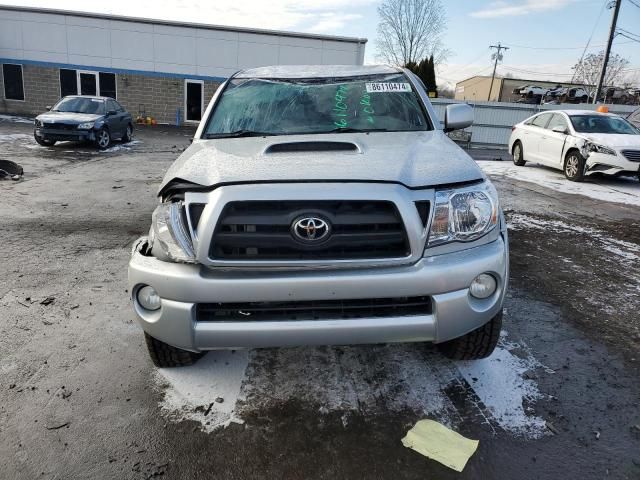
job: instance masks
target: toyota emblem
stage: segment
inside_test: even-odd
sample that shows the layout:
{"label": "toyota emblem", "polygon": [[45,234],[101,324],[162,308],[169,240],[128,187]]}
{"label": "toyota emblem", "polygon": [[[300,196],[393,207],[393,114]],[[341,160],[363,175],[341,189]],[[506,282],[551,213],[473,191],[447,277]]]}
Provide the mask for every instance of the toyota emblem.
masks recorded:
{"label": "toyota emblem", "polygon": [[329,236],[331,229],[328,221],[318,217],[312,216],[298,217],[292,224],[291,229],[293,235],[296,240],[306,243],[319,243],[324,240]]}

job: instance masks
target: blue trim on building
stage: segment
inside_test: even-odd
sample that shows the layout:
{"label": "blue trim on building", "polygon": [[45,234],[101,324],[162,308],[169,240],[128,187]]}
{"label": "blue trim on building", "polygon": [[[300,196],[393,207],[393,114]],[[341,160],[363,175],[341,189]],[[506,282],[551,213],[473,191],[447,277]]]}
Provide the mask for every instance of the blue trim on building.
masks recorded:
{"label": "blue trim on building", "polygon": [[6,63],[28,65],[34,65],[46,67],[82,70],[92,70],[102,72],[121,74],[141,75],[146,76],[168,78],[189,79],[209,81],[219,82],[223,82],[228,78],[224,77],[218,77],[198,75],[193,75],[163,72],[158,72],[142,70],[123,69],[108,67],[102,67],[86,65],[79,65],[40,61],[0,58],[0,63]]}

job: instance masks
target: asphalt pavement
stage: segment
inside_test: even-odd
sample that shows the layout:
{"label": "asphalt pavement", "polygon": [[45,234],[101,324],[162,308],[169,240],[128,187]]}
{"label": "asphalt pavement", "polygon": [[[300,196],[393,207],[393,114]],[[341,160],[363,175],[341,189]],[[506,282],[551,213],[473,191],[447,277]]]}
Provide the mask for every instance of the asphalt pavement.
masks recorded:
{"label": "asphalt pavement", "polygon": [[[99,152],[90,147],[62,143],[48,149],[34,144],[30,124],[0,120],[0,157],[20,162],[26,171],[22,181],[0,180],[0,279],[0,479],[168,478],[406,479],[475,479],[640,478],[640,213],[637,206],[595,199],[500,175],[494,177],[510,225],[511,275],[501,342],[493,357],[479,362],[450,362],[429,345],[414,344],[275,349],[208,353],[195,367],[157,371],[148,358],[140,328],[133,322],[126,282],[127,264],[133,240],[148,231],[157,187],[167,167],[189,143],[192,130],[140,127],[133,143]],[[431,418],[481,443],[462,473],[457,473],[402,446],[401,439],[417,420]],[[507,154],[473,149],[469,153],[485,162]]]}

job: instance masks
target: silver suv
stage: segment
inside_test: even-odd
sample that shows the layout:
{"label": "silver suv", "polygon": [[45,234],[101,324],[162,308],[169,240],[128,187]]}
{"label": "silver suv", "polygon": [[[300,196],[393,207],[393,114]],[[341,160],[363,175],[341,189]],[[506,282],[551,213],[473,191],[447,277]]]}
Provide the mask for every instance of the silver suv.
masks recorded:
{"label": "silver suv", "polygon": [[160,205],[154,210],[150,234],[135,243],[129,267],[129,282],[135,314],[144,331],[152,361],[160,368],[190,364],[211,349],[390,342],[436,342],[446,356],[456,359],[480,359],[492,353],[500,334],[503,301],[508,277],[507,231],[495,189],[470,157],[444,134],[471,125],[474,112],[466,105],[448,105],[443,130],[420,80],[407,70],[386,66],[261,67],[236,73],[221,86],[209,104],[192,144],[169,169],[159,190]]}

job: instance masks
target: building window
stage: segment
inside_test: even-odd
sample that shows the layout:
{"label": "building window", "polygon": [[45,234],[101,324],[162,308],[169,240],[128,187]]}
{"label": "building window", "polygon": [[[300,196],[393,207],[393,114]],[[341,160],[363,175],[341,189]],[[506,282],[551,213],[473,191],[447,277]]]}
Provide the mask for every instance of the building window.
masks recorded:
{"label": "building window", "polygon": [[64,69],[60,69],[60,86],[61,98],[70,95],[77,95],[78,92],[77,87],[77,74],[76,70]]}
{"label": "building window", "polygon": [[60,87],[61,97],[72,95],[84,94],[91,95],[99,95],[116,99],[116,75],[113,73],[84,71],[79,71],[72,69],[60,69]]}
{"label": "building window", "polygon": [[6,99],[11,100],[17,100],[24,101],[25,98],[24,93],[23,78],[22,65],[12,64],[3,64],[2,67],[3,71],[4,93]]}
{"label": "building window", "polygon": [[99,79],[100,93],[102,96],[109,97],[116,99],[116,78],[115,74],[111,73],[107,73],[99,72]]}

